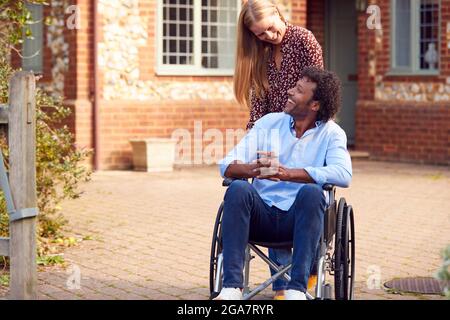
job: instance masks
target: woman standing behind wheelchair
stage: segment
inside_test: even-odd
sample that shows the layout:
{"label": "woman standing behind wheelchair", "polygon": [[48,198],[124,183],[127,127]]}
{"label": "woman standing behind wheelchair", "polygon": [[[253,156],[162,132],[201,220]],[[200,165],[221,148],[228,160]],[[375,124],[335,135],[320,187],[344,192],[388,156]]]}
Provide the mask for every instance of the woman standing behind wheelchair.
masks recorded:
{"label": "woman standing behind wheelchair", "polygon": [[[234,80],[234,89],[236,98],[239,103],[250,108],[250,118],[246,128],[250,130],[255,121],[269,113],[282,111],[287,102],[288,96],[287,91],[295,86],[300,77],[301,70],[309,66],[316,66],[323,68],[322,49],[312,33],[307,29],[290,24],[285,19],[274,1],[270,0],[244,0],[238,23],[237,49],[236,64]],[[291,262],[291,251],[283,249],[269,249],[269,257],[280,265],[285,265]],[[282,278],[275,281],[273,285],[276,300],[284,299],[284,291],[288,283]],[[312,275],[308,284],[308,289],[315,284],[317,276]],[[316,274],[314,269],[311,274]],[[272,275],[275,273],[270,269]]]}

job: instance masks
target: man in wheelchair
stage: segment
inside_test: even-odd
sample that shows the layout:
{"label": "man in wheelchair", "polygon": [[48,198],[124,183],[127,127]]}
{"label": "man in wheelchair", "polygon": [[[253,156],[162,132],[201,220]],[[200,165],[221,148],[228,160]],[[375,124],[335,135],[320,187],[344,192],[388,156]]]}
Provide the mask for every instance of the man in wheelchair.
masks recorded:
{"label": "man in wheelchair", "polygon": [[[340,108],[340,81],[334,73],[314,67],[308,67],[302,73],[302,77],[293,89],[289,90],[287,103],[283,112],[269,114],[261,118],[238,144],[219,164],[222,177],[237,179],[230,184],[225,194],[222,222],[223,274],[222,288],[216,300],[242,300],[243,272],[246,247],[249,241],[272,242],[291,242],[293,246],[291,277],[285,295],[286,300],[306,300],[307,283],[313,264],[323,228],[326,201],[322,186],[327,183],[342,187],[348,187],[352,177],[351,159],[347,150],[347,141],[345,132],[332,120]],[[258,156],[260,150],[265,151],[262,158]],[[254,179],[251,184],[245,179]]]}

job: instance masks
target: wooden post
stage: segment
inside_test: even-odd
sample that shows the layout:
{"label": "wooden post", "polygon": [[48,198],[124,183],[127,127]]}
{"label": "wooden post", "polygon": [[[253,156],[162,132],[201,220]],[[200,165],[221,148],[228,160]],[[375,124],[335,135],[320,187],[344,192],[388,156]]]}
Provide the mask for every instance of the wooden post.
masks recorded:
{"label": "wooden post", "polygon": [[[33,208],[37,206],[36,185],[36,123],[35,100],[35,77],[31,72],[22,72],[15,73],[10,82],[9,102],[9,144],[10,148],[9,163],[10,167],[9,180],[16,210],[28,208]],[[12,299],[37,299],[36,237],[36,217],[14,221],[10,223],[10,293]]]}

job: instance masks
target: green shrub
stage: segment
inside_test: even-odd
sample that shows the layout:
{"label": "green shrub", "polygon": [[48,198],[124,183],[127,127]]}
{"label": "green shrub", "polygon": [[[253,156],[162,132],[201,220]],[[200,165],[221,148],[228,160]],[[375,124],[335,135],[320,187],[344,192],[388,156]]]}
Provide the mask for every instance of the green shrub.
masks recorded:
{"label": "green shrub", "polygon": [[[22,43],[25,37],[31,38],[32,36],[30,25],[34,22],[30,12],[25,5],[26,3],[31,4],[42,4],[47,5],[46,0],[0,0],[0,28],[1,32],[0,37],[0,48],[5,52],[12,50],[19,52],[15,46]],[[49,18],[44,22],[49,23]]]}
{"label": "green shrub", "polygon": [[[61,236],[61,226],[66,222],[61,214],[59,204],[65,199],[72,199],[80,197],[79,184],[89,180],[91,171],[83,164],[89,156],[91,151],[76,148],[73,135],[63,121],[70,115],[71,110],[62,104],[62,99],[56,99],[38,88],[36,92],[36,116],[37,120],[36,143],[36,178],[39,214],[38,219],[38,255],[45,255],[47,246],[39,246],[43,238],[55,238]],[[0,0],[0,26],[7,26],[4,33],[0,33],[0,104],[8,102],[8,95],[9,79],[15,71],[10,67],[8,56],[10,50],[7,48],[20,44],[24,36],[28,36],[27,26],[32,19],[22,0]],[[4,197],[0,194],[0,237],[8,237],[8,219]],[[6,141],[5,130],[0,137],[0,146],[5,158],[6,166],[8,166],[8,147]],[[44,3],[43,0],[27,1],[37,3]]]}
{"label": "green shrub", "polygon": [[[59,236],[58,232],[64,220],[58,213],[59,205],[62,200],[69,198],[76,198],[81,194],[76,190],[79,182],[88,180],[90,175],[89,170],[81,164],[90,153],[85,150],[79,150],[73,145],[74,138],[67,126],[57,127],[70,113],[69,109],[62,106],[60,101],[56,101],[38,88],[36,95],[37,110],[36,155],[36,175],[39,215],[39,235],[44,237]],[[6,210],[3,200],[0,209],[0,236],[5,236],[7,227]],[[0,139],[0,145],[6,160],[8,157],[6,136]],[[0,77],[0,88],[7,86],[8,80]]]}
{"label": "green shrub", "polygon": [[444,295],[448,298],[446,299],[450,299],[450,245],[448,245],[447,248],[442,251],[443,263],[442,267],[440,268],[436,274],[436,278],[443,281],[447,284],[446,285],[444,289]]}

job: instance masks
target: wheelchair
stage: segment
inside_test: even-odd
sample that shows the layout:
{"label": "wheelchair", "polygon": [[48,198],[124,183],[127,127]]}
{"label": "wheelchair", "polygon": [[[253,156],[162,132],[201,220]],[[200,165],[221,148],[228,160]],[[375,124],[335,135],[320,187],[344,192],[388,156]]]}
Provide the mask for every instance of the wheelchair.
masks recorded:
{"label": "wheelchair", "polygon": [[[354,296],[355,258],[355,240],[354,217],[352,206],[347,204],[345,198],[340,198],[338,203],[336,199],[336,186],[327,184],[322,187],[326,194],[327,204],[324,219],[324,227],[320,239],[318,257],[316,257],[317,269],[317,282],[313,295],[306,291],[307,300],[327,300],[331,299],[342,300],[352,300]],[[290,282],[290,277],[287,272],[291,269],[292,263],[285,266],[279,266],[264,253],[260,248],[292,248],[292,242],[282,243],[270,243],[256,242],[249,240],[245,254],[243,300],[249,300],[268,287],[276,280],[281,277]],[[222,288],[223,265],[222,248],[222,219],[224,202],[222,202],[217,213],[212,239],[210,263],[210,299],[217,297]],[[250,261],[255,258],[254,253],[258,256],[271,268],[276,271],[274,275],[252,290],[249,286],[250,270]],[[223,187],[228,187],[234,179],[227,178],[222,182]],[[327,274],[334,279],[334,288],[326,276]]]}

